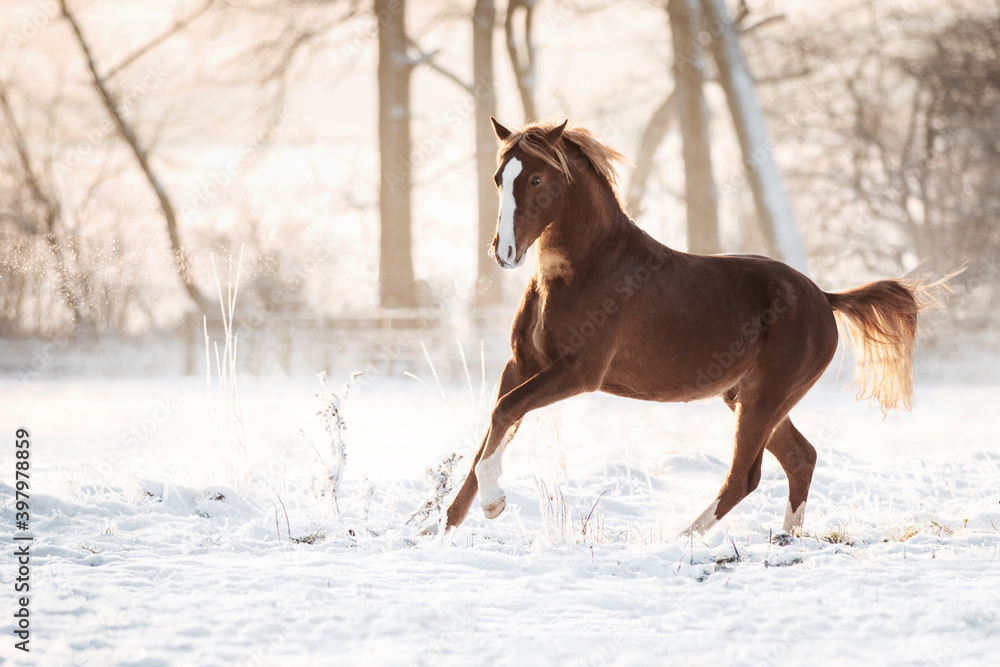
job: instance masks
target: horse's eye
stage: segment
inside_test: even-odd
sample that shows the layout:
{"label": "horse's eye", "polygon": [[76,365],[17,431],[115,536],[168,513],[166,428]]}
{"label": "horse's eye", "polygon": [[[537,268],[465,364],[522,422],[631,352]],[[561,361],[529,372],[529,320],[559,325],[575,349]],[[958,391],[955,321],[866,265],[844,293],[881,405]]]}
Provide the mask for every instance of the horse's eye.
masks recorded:
{"label": "horse's eye", "polygon": [[531,179],[530,183],[532,186],[536,186],[540,185],[542,179],[538,176],[536,176]]}

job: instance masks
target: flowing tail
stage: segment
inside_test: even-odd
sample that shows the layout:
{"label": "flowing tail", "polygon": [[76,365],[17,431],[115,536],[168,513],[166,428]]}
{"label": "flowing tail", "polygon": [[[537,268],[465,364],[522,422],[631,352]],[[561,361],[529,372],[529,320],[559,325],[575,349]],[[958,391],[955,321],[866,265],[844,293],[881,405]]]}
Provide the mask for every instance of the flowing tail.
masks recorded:
{"label": "flowing tail", "polygon": [[854,382],[858,389],[858,399],[874,399],[880,404],[884,417],[889,411],[900,408],[910,409],[913,392],[913,373],[912,352],[918,324],[917,318],[927,294],[926,287],[894,280],[880,280],[843,292],[826,294],[842,332],[846,329],[846,339],[856,359]]}

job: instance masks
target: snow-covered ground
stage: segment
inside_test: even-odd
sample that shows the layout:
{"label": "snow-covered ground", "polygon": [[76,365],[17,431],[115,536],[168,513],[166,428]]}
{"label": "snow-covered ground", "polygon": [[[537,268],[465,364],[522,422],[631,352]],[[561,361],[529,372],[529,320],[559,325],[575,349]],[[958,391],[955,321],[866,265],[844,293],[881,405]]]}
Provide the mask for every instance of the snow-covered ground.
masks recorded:
{"label": "snow-covered ground", "polygon": [[[425,472],[455,450],[466,455],[455,473],[461,482],[491,399],[478,383],[437,385],[429,372],[416,379],[380,379],[360,388],[345,403],[347,459],[337,518],[324,491],[330,444],[317,419],[316,378],[240,379],[246,457],[220,446],[203,378],[0,380],[3,439],[0,474],[4,534],[13,533],[14,428],[31,430],[31,653],[13,650],[14,558],[1,558],[3,611],[1,661],[13,665],[570,665],[995,664],[1000,628],[1000,385],[920,384],[914,411],[887,420],[826,378],[792,414],[820,454],[806,518],[806,535],[783,547],[768,538],[781,527],[786,479],[768,454],[760,487],[705,538],[692,543],[673,537],[714,498],[730,459],[733,418],[721,402],[661,406],[593,394],[529,416],[505,459],[506,512],[491,523],[477,507],[453,537],[424,536],[407,519],[428,495]],[[231,474],[244,463],[250,474],[241,485]]]}

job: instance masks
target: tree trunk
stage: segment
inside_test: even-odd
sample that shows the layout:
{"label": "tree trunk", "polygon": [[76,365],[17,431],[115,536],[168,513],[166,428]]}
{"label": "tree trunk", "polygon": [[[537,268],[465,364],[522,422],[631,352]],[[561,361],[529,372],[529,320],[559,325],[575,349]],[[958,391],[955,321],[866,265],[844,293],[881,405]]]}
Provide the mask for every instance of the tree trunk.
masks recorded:
{"label": "tree trunk", "polygon": [[733,23],[723,0],[701,0],[704,15],[713,35],[712,50],[719,72],[720,83],[724,89],[744,159],[744,168],[751,187],[762,229],[767,239],[770,252],[803,273],[807,272],[807,255],[795,223],[793,210],[771,151],[766,126],[756,93],[754,82],[739,48]]}
{"label": "tree trunk", "polygon": [[496,264],[489,256],[487,251],[495,231],[498,210],[496,190],[493,180],[493,173],[496,167],[496,138],[489,118],[496,115],[496,100],[493,65],[493,34],[495,23],[495,6],[493,0],[477,0],[473,15],[473,93],[475,100],[476,166],[478,203],[477,264],[477,278],[476,301],[479,306],[497,302],[501,296]]}
{"label": "tree trunk", "polygon": [[[536,69],[536,50],[533,38],[533,18],[534,10],[537,0],[509,0],[507,11],[504,24],[507,48],[514,72],[525,115],[525,122],[531,122],[539,119],[535,99]],[[524,23],[524,55],[520,52],[515,34],[514,20],[516,9],[523,9],[525,14]]]}
{"label": "tree trunk", "polygon": [[185,290],[190,298],[203,313],[210,312],[210,303],[197,286],[189,270],[187,255],[180,240],[175,209],[163,183],[153,169],[149,161],[147,152],[141,143],[134,129],[125,119],[118,105],[116,97],[111,94],[106,85],[106,79],[99,75],[91,50],[81,31],[74,15],[68,10],[65,0],[60,0],[61,13],[68,21],[87,62],[94,86],[100,95],[105,108],[115,123],[120,135],[130,147],[141,170],[156,196],[164,217],[177,272]]}
{"label": "tree trunk", "polygon": [[405,18],[405,0],[374,0],[374,8],[378,23],[379,61],[378,65],[380,180],[380,300],[382,308],[416,307],[411,232],[411,191],[410,82],[412,65],[408,57]]}
{"label": "tree trunk", "polygon": [[704,61],[698,40],[701,24],[698,0],[670,0],[667,9],[671,27],[674,61],[674,73],[678,112],[682,137],[685,174],[685,192],[688,251],[697,254],[712,254],[721,252],[718,227],[717,194],[712,171],[708,110],[703,91],[704,75]]}
{"label": "tree trunk", "polygon": [[640,217],[644,211],[643,205],[649,178],[655,168],[655,156],[668,131],[671,117],[674,113],[676,108],[676,91],[672,91],[656,109],[650,117],[640,139],[635,161],[635,166],[630,177],[626,198],[629,214],[634,218]]}

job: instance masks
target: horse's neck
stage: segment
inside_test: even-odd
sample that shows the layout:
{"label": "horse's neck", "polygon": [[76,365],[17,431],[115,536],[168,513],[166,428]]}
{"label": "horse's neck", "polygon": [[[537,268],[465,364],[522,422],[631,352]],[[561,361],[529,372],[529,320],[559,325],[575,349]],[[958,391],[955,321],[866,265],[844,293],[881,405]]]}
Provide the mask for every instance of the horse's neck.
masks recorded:
{"label": "horse's neck", "polygon": [[568,268],[590,261],[595,253],[599,253],[611,238],[631,224],[608,184],[595,174],[589,174],[573,182],[567,195],[567,203],[560,216],[543,234],[538,243],[538,264],[542,276],[546,275],[546,267],[549,274],[564,277]]}

